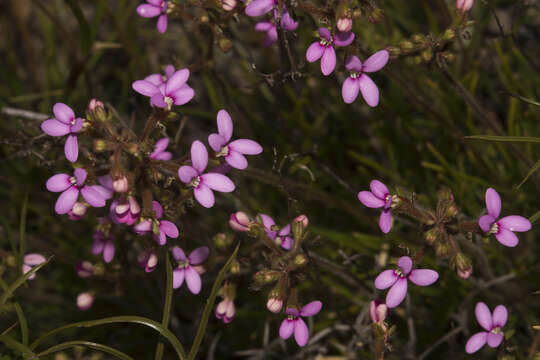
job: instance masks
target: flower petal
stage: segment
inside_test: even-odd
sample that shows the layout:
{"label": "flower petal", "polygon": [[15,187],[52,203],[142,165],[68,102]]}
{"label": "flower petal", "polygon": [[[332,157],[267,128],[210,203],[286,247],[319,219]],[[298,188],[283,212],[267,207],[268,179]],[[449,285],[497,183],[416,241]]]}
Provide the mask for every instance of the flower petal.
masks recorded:
{"label": "flower petal", "polygon": [[56,103],[53,107],[53,112],[57,120],[58,120],[63,123],[70,125],[75,116],[74,112],[73,111],[70,107],[63,103]]}
{"label": "flower petal", "polygon": [[226,143],[225,139],[220,135],[215,133],[211,133],[208,138],[208,142],[210,146],[216,153],[220,152],[222,148]]}
{"label": "flower petal", "polygon": [[263,149],[260,144],[252,140],[248,139],[237,139],[239,140],[232,141],[229,145],[230,148],[242,154],[251,155],[257,155],[261,153],[262,153]]}
{"label": "flower petal", "polygon": [[359,80],[351,77],[347,77],[342,86],[342,97],[345,103],[349,104],[355,101],[357,97],[360,90],[360,85]]}
{"label": "flower petal", "polygon": [[207,173],[200,176],[203,184],[216,191],[225,192],[230,192],[234,191],[235,187],[234,183],[226,176],[221,174],[215,173]]}
{"label": "flower petal", "polygon": [[385,200],[386,196],[389,194],[389,190],[385,184],[378,180],[372,180],[370,183],[370,189],[373,194],[380,199]]}
{"label": "flower petal", "polygon": [[68,125],[55,119],[48,119],[41,123],[41,127],[42,131],[48,135],[53,136],[62,136],[66,135],[70,133],[70,125]]}
{"label": "flower petal", "polygon": [[175,260],[180,262],[180,261],[184,262],[188,259],[187,258],[184,252],[180,247],[176,246],[175,245],[172,250],[173,257]]}
{"label": "flower petal", "polygon": [[197,294],[199,293],[201,289],[201,285],[202,285],[200,276],[197,272],[193,267],[190,266],[185,269],[185,276],[187,285],[189,289],[193,294]]}
{"label": "flower petal", "polygon": [[387,233],[391,230],[392,224],[392,220],[391,209],[386,209],[381,212],[381,214],[379,220],[379,226],[382,232],[386,234]]}
{"label": "flower petal", "polygon": [[156,219],[160,219],[162,217],[163,213],[163,208],[160,203],[154,200],[152,202],[152,209],[154,213],[154,215]]}
{"label": "flower petal", "polygon": [[51,192],[62,192],[72,186],[70,179],[71,177],[67,174],[61,173],[63,174],[58,174],[54,175],[47,180],[46,185],[47,190]]}
{"label": "flower petal", "polygon": [[169,142],[169,138],[167,137],[163,138],[162,138],[156,142],[153,153],[159,153],[165,151],[165,150],[168,146]]}
{"label": "flower petal", "polygon": [[319,36],[324,39],[330,41],[332,37],[330,32],[327,28],[323,27],[322,27],[318,29]]}
{"label": "flower petal", "polygon": [[344,47],[350,45],[353,41],[356,35],[352,32],[338,32],[334,37],[334,44],[339,47]]}
{"label": "flower petal", "polygon": [[353,55],[349,56],[348,56],[345,62],[345,67],[348,71],[353,72],[358,72],[362,71],[362,64],[360,60],[357,56]]}
{"label": "flower petal", "polygon": [[490,311],[486,304],[482,302],[478,302],[475,308],[475,315],[478,322],[486,331],[491,331],[492,327],[492,316]]}
{"label": "flower petal", "polygon": [[503,305],[499,305],[494,309],[492,319],[492,326],[495,327],[504,327],[507,321],[508,315],[507,308]]}
{"label": "flower petal", "polygon": [[266,229],[270,229],[274,224],[275,226],[275,222],[269,215],[263,214],[258,214],[258,217],[260,217],[263,223],[263,225]]}
{"label": "flower petal", "polygon": [[169,221],[165,220],[161,220],[159,225],[160,231],[164,233],[169,237],[173,238],[177,238],[179,236],[179,232],[178,229],[175,224]]}
{"label": "flower petal", "polygon": [[168,105],[164,100],[163,94],[160,92],[158,92],[151,96],[151,97],[150,101],[151,105],[161,108],[166,108],[169,106]]}
{"label": "flower petal", "polygon": [[306,52],[306,60],[309,62],[314,62],[320,59],[323,55],[325,49],[326,48],[322,45],[317,41],[318,42],[313,42],[308,48]]}
{"label": "flower petal", "polygon": [[159,16],[156,27],[158,31],[158,32],[162,33],[162,34],[166,32],[168,24],[168,19],[166,14],[162,14],[164,15]]}
{"label": "flower petal", "polygon": [[105,206],[106,202],[104,198],[100,195],[100,193],[89,186],[84,186],[81,190],[81,194],[82,196],[86,201],[87,202],[94,207],[101,207]]}
{"label": "flower petal", "polygon": [[231,139],[233,131],[233,123],[231,118],[228,112],[227,111],[222,109],[218,111],[217,118],[217,126],[219,135],[221,135],[226,143],[227,142]]}
{"label": "flower petal", "polygon": [[498,220],[498,224],[508,230],[515,232],[525,232],[530,230],[532,226],[530,222],[527,218],[520,216],[516,215],[507,216],[502,218]]}
{"label": "flower petal", "polygon": [[375,280],[375,287],[380,290],[384,290],[390,287],[395,284],[399,277],[395,272],[394,270],[390,269],[389,270],[385,270],[379,274]]}
{"label": "flower petal", "polygon": [[75,187],[70,187],[61,194],[58,198],[55,205],[55,211],[59,214],[65,214],[69,212],[73,207],[77,199],[79,194],[79,190]]}
{"label": "flower petal", "polygon": [[275,1],[273,0],[252,0],[246,7],[245,12],[248,16],[255,17],[263,15],[269,12],[273,9],[275,5]]}
{"label": "flower petal", "polygon": [[293,19],[290,15],[288,11],[284,10],[281,16],[281,20],[280,24],[283,29],[289,31],[294,31],[298,27],[299,23]]}
{"label": "flower petal", "polygon": [[305,323],[302,318],[298,318],[294,323],[294,331],[295,339],[298,345],[302,347],[306,345],[309,339],[309,331],[306,324]]}
{"label": "flower petal", "polygon": [[25,255],[23,259],[24,264],[30,265],[34,266],[39,265],[46,261],[46,259],[43,255],[36,253],[31,253],[26,255]]}
{"label": "flower petal", "polygon": [[493,348],[498,347],[501,343],[503,339],[503,335],[501,334],[497,334],[489,332],[487,336],[487,342],[489,346]]}
{"label": "flower petal", "polygon": [[241,170],[245,169],[248,167],[248,163],[246,158],[245,157],[245,156],[238,152],[234,151],[229,151],[229,153],[225,158],[226,162],[232,167]]}
{"label": "flower petal", "polygon": [[109,263],[113,260],[115,253],[115,248],[113,242],[109,240],[110,241],[106,241],[105,246],[104,244],[103,256],[105,263]]}
{"label": "flower petal", "polygon": [[323,75],[327,76],[331,74],[334,70],[336,65],[336,54],[334,48],[331,46],[327,46],[324,50],[321,60],[321,70],[323,74]]}
{"label": "flower petal", "polygon": [[143,4],[138,6],[136,10],[139,16],[147,18],[155,17],[159,15],[161,13],[161,9],[160,7],[148,4]]}
{"label": "flower petal", "polygon": [[143,80],[138,80],[132,83],[132,89],[139,93],[146,96],[151,97],[158,93],[160,93],[158,87],[153,84],[150,82]]}
{"label": "flower petal", "polygon": [[485,196],[486,207],[488,211],[488,214],[494,217],[494,218],[498,218],[500,214],[501,208],[501,199],[499,195],[496,190],[492,188],[488,188],[486,191]]}
{"label": "flower petal", "polygon": [[163,76],[160,74],[151,74],[144,78],[143,80],[151,83],[157,87],[164,83]]}
{"label": "flower petal", "polygon": [[183,284],[185,275],[185,269],[183,269],[177,268],[173,270],[173,288],[175,289],[179,288]]}
{"label": "flower petal", "polygon": [[174,104],[178,106],[184,105],[185,104],[192,100],[193,96],[194,98],[195,93],[193,89],[187,85],[183,85],[177,90],[176,90],[170,94],[174,99]]}
{"label": "flower petal", "polygon": [[203,143],[197,140],[192,143],[191,150],[191,159],[193,168],[197,170],[199,174],[203,172],[207,166],[208,160],[208,153]]}
{"label": "flower petal", "polygon": [[182,182],[187,184],[191,182],[194,178],[198,176],[200,174],[191,166],[181,166],[178,170],[178,176],[179,178]]}
{"label": "flower petal", "polygon": [[282,322],[280,326],[279,333],[280,337],[283,339],[288,339],[293,333],[295,320],[290,320],[286,318]]}
{"label": "flower petal", "polygon": [[504,228],[500,228],[498,233],[495,236],[498,241],[502,244],[509,247],[516,247],[519,242],[519,240],[515,234],[509,230],[508,230]]}
{"label": "flower petal", "polygon": [[185,84],[189,77],[190,73],[188,69],[184,67],[184,69],[177,70],[168,80],[166,84],[165,94],[169,94],[177,90],[183,85]]}
{"label": "flower petal", "polygon": [[466,345],[466,352],[470,354],[471,354],[477,351],[484,346],[487,340],[488,333],[486,332],[479,332],[470,337]]}
{"label": "flower petal", "polygon": [[362,191],[358,193],[358,198],[363,205],[368,207],[371,208],[379,208],[384,206],[385,205],[385,201],[375,196],[372,192],[368,191]]}
{"label": "flower petal", "polygon": [[397,264],[400,268],[404,274],[404,275],[408,275],[411,271],[413,263],[411,258],[407,256],[403,256],[398,259]]}
{"label": "flower petal", "polygon": [[209,208],[213,207],[215,200],[214,195],[212,191],[208,186],[204,185],[200,185],[199,187],[194,189],[194,195],[196,200],[204,207]]}
{"label": "flower petal", "polygon": [[416,269],[412,270],[408,278],[411,281],[415,284],[419,286],[428,286],[432,284],[438,280],[439,276],[437,272],[433,270],[429,269]]}
{"label": "flower petal", "polygon": [[209,248],[205,246],[203,246],[197,248],[190,253],[188,257],[190,265],[198,265],[205,261],[207,258],[209,254]]}
{"label": "flower petal", "polygon": [[139,235],[143,235],[150,232],[152,229],[152,223],[150,220],[146,220],[140,222],[133,227],[133,230]]}
{"label": "flower petal", "polygon": [[379,70],[383,68],[387,63],[389,59],[389,52],[386,50],[382,50],[377,52],[372,55],[366,60],[365,61],[362,70],[364,72],[374,72]]}
{"label": "flower petal", "polygon": [[483,231],[487,233],[488,232],[489,232],[492,226],[496,219],[492,216],[488,214],[489,215],[485,215],[481,216],[478,222],[479,225],[482,230]]}
{"label": "flower petal", "polygon": [[74,175],[76,179],[76,182],[78,186],[82,186],[85,182],[87,177],[87,171],[82,168],[76,168],[74,171]]}
{"label": "flower petal", "polygon": [[386,299],[386,304],[388,308],[392,308],[396,307],[405,299],[407,292],[407,278],[399,278],[396,282],[390,289],[387,294]]}
{"label": "flower petal", "polygon": [[70,162],[74,162],[77,161],[78,155],[78,143],[77,136],[75,135],[69,135],[66,140],[66,142],[64,148],[64,152],[66,157]]}
{"label": "flower petal", "polygon": [[264,39],[263,44],[264,47],[268,47],[274,44],[278,39],[277,29],[276,27],[272,27],[272,28],[268,30]]}
{"label": "flower petal", "polygon": [[272,22],[268,21],[263,21],[256,23],[255,28],[256,31],[261,32],[266,32],[271,29],[274,25]]}
{"label": "flower petal", "polygon": [[319,313],[322,308],[322,302],[320,301],[313,301],[309,303],[305,305],[304,305],[300,311],[300,315],[304,317],[308,317],[313,316]]}
{"label": "flower petal", "polygon": [[359,79],[360,85],[360,90],[365,101],[370,107],[374,107],[378,105],[379,101],[379,92],[377,87],[370,77],[365,74],[362,74]]}

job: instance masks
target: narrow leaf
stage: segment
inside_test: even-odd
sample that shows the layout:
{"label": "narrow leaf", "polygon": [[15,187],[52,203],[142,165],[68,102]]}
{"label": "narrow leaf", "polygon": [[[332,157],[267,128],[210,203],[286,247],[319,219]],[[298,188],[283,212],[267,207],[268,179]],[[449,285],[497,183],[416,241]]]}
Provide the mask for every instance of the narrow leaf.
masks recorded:
{"label": "narrow leaf", "polygon": [[19,323],[21,331],[21,340],[23,345],[27,346],[28,344],[28,327],[26,319],[24,315],[24,313],[19,303],[15,303],[14,305],[19,321]]}
{"label": "narrow leaf", "polygon": [[18,352],[26,359],[38,359],[38,358],[34,352],[28,347],[6,335],[0,335],[0,342],[3,342],[7,347],[12,349]]}
{"label": "narrow leaf", "polygon": [[[166,284],[165,301],[164,305],[162,321],[161,325],[167,329],[169,321],[172,302],[173,290],[173,271],[169,256],[167,253],[166,258]],[[155,360],[161,360],[163,356],[164,344],[160,339],[156,348],[155,356]]]}
{"label": "narrow leaf", "polygon": [[497,142],[526,143],[540,143],[540,138],[536,137],[511,136],[504,136],[482,135],[477,135],[475,136],[467,136],[463,138],[466,140],[477,140]]}
{"label": "narrow leaf", "polygon": [[516,188],[519,189],[528,179],[528,178],[540,168],[540,160],[538,160],[533,166],[522,181],[518,184]]}
{"label": "narrow leaf", "polygon": [[79,340],[75,341],[70,341],[58,344],[51,347],[39,353],[38,356],[43,356],[57,352],[65,349],[82,346],[86,347],[106,353],[114,356],[117,358],[125,360],[134,360],[133,358],[126,354],[118,350],[113,348],[106,345],[101,344],[87,341],[82,341]]}

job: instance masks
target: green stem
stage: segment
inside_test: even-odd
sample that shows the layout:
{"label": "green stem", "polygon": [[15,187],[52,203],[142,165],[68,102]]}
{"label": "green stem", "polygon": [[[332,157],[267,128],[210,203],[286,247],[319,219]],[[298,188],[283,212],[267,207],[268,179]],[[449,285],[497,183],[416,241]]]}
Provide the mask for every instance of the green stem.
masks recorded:
{"label": "green stem", "polygon": [[[161,325],[167,330],[169,321],[172,302],[173,290],[173,271],[169,256],[167,253],[166,258],[166,285],[165,302],[164,304],[162,321]],[[157,344],[154,360],[161,360],[163,356],[164,344],[161,340]]]}

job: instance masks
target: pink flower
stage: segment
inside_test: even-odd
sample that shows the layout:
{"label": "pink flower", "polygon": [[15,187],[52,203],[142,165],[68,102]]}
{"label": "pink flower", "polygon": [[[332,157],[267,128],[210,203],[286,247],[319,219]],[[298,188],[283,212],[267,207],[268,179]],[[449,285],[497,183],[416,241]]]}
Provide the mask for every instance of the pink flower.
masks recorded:
{"label": "pink flower", "polygon": [[364,205],[371,208],[383,208],[379,221],[379,227],[383,233],[388,233],[392,226],[392,222],[391,207],[393,199],[393,196],[389,194],[389,191],[385,184],[377,180],[372,180],[370,183],[370,191],[362,191],[358,193],[358,198],[361,202]]}
{"label": "pink flower", "polygon": [[169,142],[169,138],[163,138],[158,141],[157,141],[155,145],[154,150],[149,156],[150,159],[157,160],[167,161],[171,159],[173,154],[169,153],[171,152],[165,151],[168,146]]}
{"label": "pink flower", "polygon": [[63,192],[58,198],[55,207],[55,211],[59,214],[66,214],[72,209],[77,200],[80,193],[87,202],[94,207],[101,207],[105,206],[105,200],[98,190],[96,185],[93,186],[85,185],[87,173],[83,168],[77,168],[74,172],[74,177],[64,173],[55,175],[48,179],[46,186],[49,191],[54,192]]}
{"label": "pink flower", "polygon": [[249,217],[243,212],[237,212],[230,215],[229,224],[232,229],[236,231],[242,232],[246,232],[249,231],[249,226],[251,225],[251,221]]}
{"label": "pink flower", "polygon": [[106,234],[99,230],[94,233],[93,238],[94,236],[94,241],[92,247],[92,252],[94,255],[98,255],[102,253],[105,263],[110,263],[114,257],[115,253],[115,248],[113,243],[114,237],[110,234]]}
{"label": "pink flower", "polygon": [[334,71],[336,64],[336,54],[334,49],[334,45],[340,47],[347,46],[351,44],[355,37],[354,33],[350,32],[341,33],[340,32],[333,36],[327,28],[319,28],[320,41],[312,43],[307,50],[306,55],[307,62],[314,62],[321,59],[321,70],[324,76],[328,76]]}
{"label": "pink flower", "polygon": [[[46,260],[44,256],[40,254],[36,253],[31,253],[24,256],[23,259],[22,269],[22,273],[25,274],[30,271],[33,267],[41,264],[45,262]],[[31,280],[35,278],[36,274],[34,273],[28,277],[28,280]]]}
{"label": "pink flower", "polygon": [[486,233],[491,234],[495,234],[496,239],[502,244],[509,247],[514,247],[518,244],[519,240],[513,232],[525,232],[530,230],[532,226],[529,220],[521,216],[515,215],[507,216],[498,220],[501,210],[501,199],[498,193],[492,188],[488,188],[485,195],[486,207],[489,214],[481,216],[478,223],[481,229]]}
{"label": "pink flower", "polygon": [[293,239],[290,237],[291,233],[291,225],[289,224],[279,230],[275,230],[276,226],[274,220],[269,216],[265,214],[259,214],[259,216],[262,220],[266,235],[278,245],[282,247],[287,250],[291,250],[293,243]]}
{"label": "pink flower", "polygon": [[[226,176],[218,173],[204,173],[208,163],[208,153],[203,143],[197,140],[192,143],[191,150],[191,158],[192,166],[181,166],[178,170],[178,176],[181,181],[194,189],[194,195],[196,200],[204,207],[209,208],[214,205],[215,199],[212,190],[223,192],[230,192],[234,191],[235,187],[234,183]],[[232,127],[228,133],[232,135]]]}
{"label": "pink flower", "polygon": [[145,80],[143,81],[147,81],[153,84],[157,87],[159,87],[166,84],[169,78],[173,76],[175,72],[175,67],[171,64],[167,64],[164,69],[165,75],[159,74],[158,73],[149,75],[143,79]]}
{"label": "pink flower", "polygon": [[41,125],[41,129],[48,135],[56,137],[67,135],[69,134],[64,147],[65,157],[71,162],[77,161],[78,157],[78,144],[77,135],[82,129],[84,120],[80,118],[76,118],[72,109],[64,103],[56,103],[53,107],[53,112],[56,117],[44,121]]}
{"label": "pink flower", "polygon": [[160,220],[163,214],[163,209],[159,202],[153,200],[152,204],[152,208],[154,212],[154,219],[144,219],[132,228],[139,235],[143,235],[152,232],[155,240],[160,245],[165,245],[167,241],[167,236],[173,238],[177,238],[179,235],[179,231],[175,224],[169,221],[165,220]]}
{"label": "pink flower", "polygon": [[376,72],[381,69],[387,64],[389,57],[389,53],[385,50],[381,50],[371,56],[362,64],[358,57],[354,56],[350,56],[347,58],[345,67],[350,71],[350,75],[344,82],[342,88],[342,96],[345,103],[350,104],[357,98],[359,92],[361,92],[364,99],[369,106],[374,107],[378,105],[379,99],[379,91],[376,85],[366,73]]}
{"label": "pink flower", "polygon": [[70,220],[77,221],[83,218],[89,206],[86,202],[77,201],[73,206],[73,207],[68,213]]}
{"label": "pink flower", "polygon": [[130,226],[134,224],[138,218],[141,211],[139,204],[133,196],[129,195],[126,199],[120,199],[114,200],[111,204],[110,208],[109,215],[112,221],[118,224],[122,223],[126,224]]}
{"label": "pink flower", "polygon": [[287,318],[282,321],[279,331],[279,334],[282,339],[288,339],[294,332],[295,339],[298,345],[302,347],[306,345],[309,339],[309,332],[307,326],[301,317],[310,317],[319,313],[322,307],[322,302],[318,301],[313,301],[306,305],[299,311],[295,308],[288,308],[286,311]]}
{"label": "pink flower", "polygon": [[76,264],[76,265],[75,269],[78,276],[82,278],[87,278],[93,276],[95,273],[95,268],[91,262],[87,261],[81,261]]}
{"label": "pink flower", "polygon": [[462,11],[463,12],[470,10],[474,4],[474,0],[457,0],[456,5],[457,9]]}
{"label": "pink flower", "polygon": [[223,10],[227,11],[231,11],[236,7],[237,3],[237,1],[235,0],[222,0],[221,5]]}
{"label": "pink flower", "polygon": [[168,80],[160,85],[155,84],[155,79],[138,80],[132,83],[132,88],[137,92],[143,95],[150,97],[150,101],[152,105],[157,107],[171,109],[172,105],[183,105],[190,101],[195,95],[194,90],[186,84],[190,74],[189,70],[186,68],[177,71],[168,78]]}
{"label": "pink flower", "polygon": [[[274,19],[271,21],[262,21],[257,23],[254,30],[261,32],[266,32],[265,38],[263,42],[263,46],[266,47],[270,46],[276,42],[278,38],[277,29],[275,22],[277,19],[277,11],[278,10],[274,9]],[[290,31],[294,31],[298,27],[298,23],[291,17],[287,10],[284,9],[281,16],[280,25],[283,30]]]}
{"label": "pink flower", "polygon": [[274,9],[274,7],[278,5],[278,0],[253,0],[245,7],[245,13],[249,16],[254,17],[261,16],[269,12]]}
{"label": "pink flower", "polygon": [[156,253],[155,249],[149,249],[139,254],[138,259],[139,266],[140,266],[146,270],[144,271],[148,273],[154,271],[157,266],[158,262],[158,257]]}
{"label": "pink flower", "polygon": [[343,32],[348,32],[352,30],[352,27],[353,23],[352,19],[347,17],[343,17],[338,19],[336,27],[337,27],[338,31]]}
{"label": "pink flower", "polygon": [[490,347],[494,348],[499,346],[503,339],[502,327],[506,324],[508,316],[507,310],[504,305],[498,305],[494,310],[492,315],[486,304],[482,302],[478,302],[475,308],[475,313],[477,321],[486,331],[479,332],[470,337],[466,345],[466,352],[471,354],[477,351],[487,343]]}
{"label": "pink flower", "polygon": [[211,148],[216,152],[218,157],[223,156],[225,160],[231,167],[242,170],[248,167],[247,159],[243,155],[255,155],[260,154],[263,150],[261,146],[255,141],[247,139],[239,139],[229,142],[232,136],[233,128],[232,119],[226,110],[220,110],[217,115],[218,134],[214,133],[210,134],[208,138],[208,142]]}
{"label": "pink flower", "polygon": [[383,322],[386,318],[388,311],[388,306],[380,301],[381,300],[370,301],[370,308],[369,310],[371,319],[373,323],[378,323]]}
{"label": "pink flower", "polygon": [[390,288],[386,297],[386,305],[390,308],[396,307],[404,300],[407,293],[407,279],[419,286],[428,286],[436,282],[439,276],[436,271],[428,269],[418,269],[412,270],[413,263],[411,258],[407,256],[403,256],[397,262],[398,268],[394,270],[386,270],[380,273],[375,280],[375,287],[380,290],[384,290]]}
{"label": "pink flower", "polygon": [[230,323],[234,317],[235,313],[235,307],[234,302],[232,299],[226,298],[220,302],[217,306],[216,309],[215,314],[218,319],[223,320],[224,323]]}
{"label": "pink flower", "polygon": [[104,103],[94,98],[92,98],[89,103],[88,108],[89,111],[95,111],[99,108],[104,108]]}
{"label": "pink flower", "polygon": [[76,302],[79,309],[79,310],[84,311],[90,309],[94,301],[94,295],[90,292],[83,292],[85,293],[80,293],[77,297]]}
{"label": "pink flower", "polygon": [[136,10],[139,15],[146,18],[158,17],[157,25],[157,29],[160,33],[164,33],[167,29],[167,0],[146,0],[147,4],[142,4],[138,6]]}
{"label": "pink flower", "polygon": [[276,297],[272,297],[268,299],[266,306],[269,311],[276,314],[280,312],[282,310],[283,304],[283,300],[280,299]]}
{"label": "pink flower", "polygon": [[209,254],[209,248],[205,246],[194,249],[187,257],[181,248],[175,246],[172,250],[173,256],[178,263],[178,267],[173,272],[173,288],[176,289],[182,286],[185,278],[189,290],[194,294],[198,294],[201,289],[201,279],[199,274],[195,268],[195,266],[204,262]]}

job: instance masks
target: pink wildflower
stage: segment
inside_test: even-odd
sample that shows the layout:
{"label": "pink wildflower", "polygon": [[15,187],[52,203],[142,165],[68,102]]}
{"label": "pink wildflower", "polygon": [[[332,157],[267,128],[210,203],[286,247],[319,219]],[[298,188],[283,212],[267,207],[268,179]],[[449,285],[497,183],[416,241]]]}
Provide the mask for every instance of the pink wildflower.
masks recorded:
{"label": "pink wildflower", "polygon": [[507,323],[508,313],[506,307],[503,305],[498,305],[494,310],[492,315],[486,304],[482,302],[478,302],[475,308],[475,313],[477,321],[486,331],[479,332],[470,337],[466,345],[466,352],[471,354],[477,351],[487,343],[490,347],[494,348],[499,346],[504,338],[502,328]]}
{"label": "pink wildflower", "polygon": [[354,56],[350,56],[347,58],[345,67],[350,71],[350,74],[344,82],[342,88],[342,96],[345,103],[350,104],[357,98],[359,92],[361,92],[364,99],[369,106],[374,107],[378,105],[379,99],[379,91],[376,85],[366,73],[376,72],[384,67],[388,61],[389,57],[389,53],[385,50],[381,50],[371,56],[362,64],[358,57]]}
{"label": "pink wildflower", "polygon": [[328,76],[334,71],[336,64],[336,54],[333,46],[344,47],[350,45],[353,41],[355,37],[354,33],[350,32],[341,33],[340,32],[333,36],[327,28],[319,28],[319,32],[320,40],[311,44],[307,50],[306,55],[307,62],[314,62],[321,59],[321,70],[324,76]]}
{"label": "pink wildflower", "polygon": [[209,248],[205,246],[194,249],[186,258],[184,251],[179,247],[174,247],[172,251],[174,259],[178,262],[178,267],[173,272],[173,288],[176,289],[180,287],[185,280],[189,289],[193,294],[198,294],[201,289],[201,279],[199,273],[194,267],[204,262],[209,254]]}
{"label": "pink wildflower", "polygon": [[266,235],[278,245],[282,247],[287,250],[291,250],[294,240],[290,237],[291,233],[291,225],[289,224],[284,227],[280,229],[276,227],[274,220],[269,216],[265,214],[259,214],[259,216],[262,220]]}
{"label": "pink wildflower", "polygon": [[93,238],[94,236],[94,241],[92,247],[92,252],[94,255],[103,254],[103,258],[106,263],[110,263],[114,257],[115,253],[115,249],[113,241],[114,237],[109,233],[106,234],[99,230],[94,233]]}
{"label": "pink wildflower", "polygon": [[190,101],[195,95],[194,91],[190,86],[186,84],[190,73],[186,67],[185,69],[180,69],[170,76],[166,82],[158,86],[151,81],[147,80],[138,80],[132,83],[132,88],[137,92],[151,98],[151,104],[157,107],[171,109],[172,105],[183,105]]}
{"label": "pink wildflower", "polygon": [[[31,253],[24,256],[23,259],[22,269],[22,273],[25,274],[31,270],[32,268],[45,262],[46,260],[44,256],[40,254],[36,253]],[[31,280],[35,278],[36,274],[34,273],[28,277],[28,280]]]}
{"label": "pink wildflower", "polygon": [[230,323],[234,317],[235,313],[235,307],[233,299],[225,298],[217,305],[216,309],[215,314],[218,319],[223,320],[224,323]]}
{"label": "pink wildflower", "polygon": [[171,159],[172,158],[172,154],[166,150],[168,146],[169,142],[169,138],[162,138],[156,142],[153,152],[149,155],[149,158],[155,160],[167,161]]}
{"label": "pink wildflower", "polygon": [[251,221],[249,217],[243,212],[237,212],[230,215],[229,224],[232,229],[236,231],[243,232],[249,231],[249,227],[251,223]]}
{"label": "pink wildflower", "polygon": [[94,295],[90,292],[83,292],[85,293],[80,293],[77,297],[76,302],[79,309],[79,310],[84,311],[90,309],[94,301]]}
{"label": "pink wildflower", "polygon": [[139,266],[140,266],[146,270],[144,271],[148,273],[154,271],[157,266],[158,262],[158,257],[156,252],[155,249],[149,249],[139,254],[138,259]]}
{"label": "pink wildflower", "polygon": [[309,332],[307,326],[301,317],[310,317],[319,313],[322,307],[322,302],[318,301],[312,301],[299,310],[295,308],[288,308],[286,311],[287,318],[282,321],[279,331],[280,337],[283,339],[288,339],[294,332],[295,339],[298,345],[302,347],[306,345],[309,339]]}
{"label": "pink wildflower", "polygon": [[78,144],[77,135],[82,129],[84,120],[81,118],[76,118],[72,109],[64,103],[56,103],[53,107],[53,112],[56,117],[44,121],[41,125],[41,129],[48,135],[56,137],[67,135],[69,134],[64,147],[65,157],[71,162],[77,161],[78,157]]}
{"label": "pink wildflower", "polygon": [[158,17],[157,25],[157,29],[160,33],[164,33],[167,29],[168,22],[167,19],[167,0],[146,0],[147,4],[142,4],[138,6],[136,10],[139,15],[146,18]]}
{"label": "pink wildflower", "polygon": [[372,180],[370,184],[370,191],[362,191],[358,193],[358,198],[361,202],[364,205],[371,208],[383,208],[379,221],[379,227],[383,233],[388,233],[392,226],[392,222],[391,207],[394,197],[388,193],[389,191],[385,184],[377,180]]}
{"label": "pink wildflower", "polygon": [[154,219],[144,219],[132,228],[139,235],[143,235],[152,232],[155,240],[160,245],[165,245],[167,241],[167,236],[173,238],[177,238],[179,235],[179,231],[175,224],[169,221],[165,220],[160,220],[163,214],[163,209],[159,202],[153,200],[152,204],[152,208],[154,212]]}

